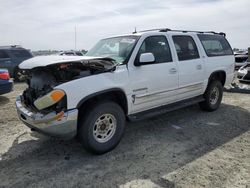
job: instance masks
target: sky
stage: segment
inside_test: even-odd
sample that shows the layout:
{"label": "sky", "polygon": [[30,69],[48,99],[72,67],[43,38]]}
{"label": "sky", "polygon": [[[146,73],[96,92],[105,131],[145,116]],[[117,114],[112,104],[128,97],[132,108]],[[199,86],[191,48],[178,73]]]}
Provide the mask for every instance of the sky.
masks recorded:
{"label": "sky", "polygon": [[0,46],[14,44],[19,44],[26,48],[33,50],[69,50],[75,48],[75,27],[76,29],[77,49],[84,49],[88,50],[100,39],[117,35],[132,33],[134,29],[141,30],[156,28],[162,28],[209,31],[225,32],[232,47],[244,49],[250,47],[250,0],[150,0],[75,0],[71,1],[65,0],[0,0]]}

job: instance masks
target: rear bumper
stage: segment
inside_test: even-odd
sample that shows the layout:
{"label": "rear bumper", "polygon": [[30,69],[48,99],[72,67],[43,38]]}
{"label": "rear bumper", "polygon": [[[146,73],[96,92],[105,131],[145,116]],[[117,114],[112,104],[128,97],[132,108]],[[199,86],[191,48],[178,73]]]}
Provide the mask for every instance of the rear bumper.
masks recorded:
{"label": "rear bumper", "polygon": [[[18,115],[21,121],[30,128],[45,135],[57,137],[64,139],[70,139],[76,136],[77,130],[77,124],[78,110],[76,109],[66,111],[58,114],[54,113],[49,113],[51,114],[44,115],[40,113],[35,113],[26,108],[22,103],[20,97],[17,97],[16,102],[16,107]],[[58,115],[63,114],[63,116],[58,117],[60,116]]]}
{"label": "rear bumper", "polygon": [[12,91],[13,87],[13,81],[11,80],[7,81],[0,81],[0,95],[8,93]]}

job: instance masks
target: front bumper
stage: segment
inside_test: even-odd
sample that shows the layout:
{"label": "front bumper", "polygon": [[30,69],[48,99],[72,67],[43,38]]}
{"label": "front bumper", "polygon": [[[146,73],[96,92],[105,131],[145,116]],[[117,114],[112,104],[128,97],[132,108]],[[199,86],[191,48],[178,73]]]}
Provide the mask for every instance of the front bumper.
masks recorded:
{"label": "front bumper", "polygon": [[53,112],[49,114],[45,115],[44,115],[40,113],[36,113],[31,111],[22,104],[21,98],[19,95],[16,100],[16,107],[18,115],[21,121],[30,128],[36,131],[46,135],[58,137],[64,139],[70,139],[76,136],[77,130],[77,124],[78,110],[76,109],[70,110],[57,114]]}

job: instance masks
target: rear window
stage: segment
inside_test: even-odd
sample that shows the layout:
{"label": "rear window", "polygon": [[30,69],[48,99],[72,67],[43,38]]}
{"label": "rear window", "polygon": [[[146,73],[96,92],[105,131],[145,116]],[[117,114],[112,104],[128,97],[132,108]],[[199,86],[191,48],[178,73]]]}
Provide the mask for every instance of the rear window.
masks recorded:
{"label": "rear window", "polygon": [[201,42],[208,57],[219,56],[233,55],[233,51],[232,51],[231,47],[228,42],[225,38],[224,36],[218,35],[210,35],[198,34],[198,36]]}
{"label": "rear window", "polygon": [[12,55],[12,56],[21,58],[32,57],[31,53],[29,51],[25,50],[10,50],[10,52]]}

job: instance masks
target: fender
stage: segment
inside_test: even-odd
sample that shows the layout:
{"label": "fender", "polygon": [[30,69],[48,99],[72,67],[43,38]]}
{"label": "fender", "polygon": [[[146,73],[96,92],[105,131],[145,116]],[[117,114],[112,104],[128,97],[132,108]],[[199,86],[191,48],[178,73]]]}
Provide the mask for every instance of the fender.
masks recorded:
{"label": "fender", "polygon": [[128,104],[126,95],[124,91],[120,88],[111,88],[109,89],[108,89],[96,92],[89,95],[85,97],[79,101],[76,107],[77,109],[81,107],[83,103],[84,104],[87,101],[92,98],[106,93],[113,92],[121,92],[124,96],[126,100],[126,104],[125,108],[128,109]]}
{"label": "fender", "polygon": [[[226,72],[223,70],[217,70],[213,72],[212,72],[209,77],[208,82],[209,83],[212,79],[214,77],[219,77],[222,82],[223,87],[224,86],[226,79]],[[222,74],[224,75],[221,75]],[[222,76],[224,77],[221,77]]]}

